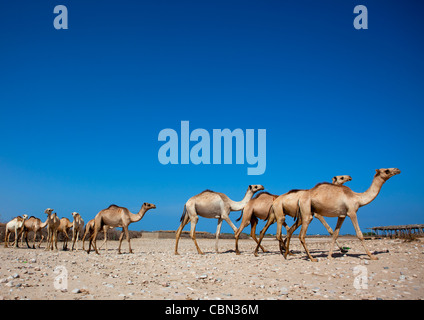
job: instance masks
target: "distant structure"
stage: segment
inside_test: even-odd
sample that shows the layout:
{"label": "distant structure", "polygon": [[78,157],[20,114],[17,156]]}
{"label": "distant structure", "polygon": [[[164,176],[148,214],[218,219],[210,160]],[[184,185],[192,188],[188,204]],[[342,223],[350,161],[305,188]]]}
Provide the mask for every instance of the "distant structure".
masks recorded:
{"label": "distant structure", "polygon": [[394,237],[402,238],[414,236],[424,236],[424,224],[412,224],[408,225],[386,226],[381,226],[369,228],[367,229],[371,229],[377,236]]}

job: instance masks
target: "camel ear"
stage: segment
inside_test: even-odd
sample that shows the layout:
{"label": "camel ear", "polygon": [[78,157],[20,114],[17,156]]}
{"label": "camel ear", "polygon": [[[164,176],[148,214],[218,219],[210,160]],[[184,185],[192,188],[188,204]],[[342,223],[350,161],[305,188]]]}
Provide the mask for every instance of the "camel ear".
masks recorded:
{"label": "camel ear", "polygon": [[380,170],[378,169],[374,170],[376,171],[376,174],[380,174]]}
{"label": "camel ear", "polygon": [[332,179],[332,183],[335,183],[336,179],[336,177],[333,177]]}
{"label": "camel ear", "polygon": [[249,190],[252,190],[252,185],[249,185]]}

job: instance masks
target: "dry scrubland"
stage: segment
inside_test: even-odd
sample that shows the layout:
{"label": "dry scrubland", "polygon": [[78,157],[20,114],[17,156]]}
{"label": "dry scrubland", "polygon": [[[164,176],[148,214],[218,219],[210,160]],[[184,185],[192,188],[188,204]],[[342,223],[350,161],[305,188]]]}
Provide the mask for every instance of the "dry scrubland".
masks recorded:
{"label": "dry scrubland", "polygon": [[[123,242],[123,254],[117,255],[117,241],[108,241],[108,250],[102,249],[100,256],[93,253],[62,251],[47,252],[42,249],[0,248],[0,299],[209,299],[424,299],[424,240],[408,242],[388,239],[366,241],[367,245],[378,257],[379,261],[370,261],[356,238],[340,238],[340,244],[351,248],[345,256],[337,252],[332,260],[326,259],[329,239],[307,238],[312,255],[320,259],[316,264],[308,261],[298,240],[294,238],[292,248],[295,254],[286,261],[277,251],[278,241],[266,239],[263,243],[270,253],[260,253],[259,257],[253,256],[254,242],[250,239],[240,241],[241,256],[234,253],[234,240],[220,239],[220,253],[214,253],[214,239],[198,239],[199,245],[206,254],[202,256],[197,254],[191,239],[180,239],[179,256],[174,255],[174,239],[133,239],[131,243],[135,254],[126,254],[127,242]],[[53,272],[57,266],[64,266],[68,273],[66,290],[56,290],[55,279],[60,274]],[[355,276],[360,289],[354,287]],[[365,286],[362,276],[366,277],[368,289]]]}

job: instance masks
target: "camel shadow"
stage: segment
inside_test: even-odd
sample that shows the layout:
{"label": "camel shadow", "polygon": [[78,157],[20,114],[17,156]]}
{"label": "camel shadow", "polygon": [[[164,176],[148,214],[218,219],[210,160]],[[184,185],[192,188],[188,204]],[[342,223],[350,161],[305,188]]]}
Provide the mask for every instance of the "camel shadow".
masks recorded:
{"label": "camel shadow", "polygon": [[[369,256],[365,253],[353,253],[336,251],[332,253],[332,258],[335,259],[343,257],[352,257],[360,259],[367,258]],[[311,256],[315,258],[328,258],[328,254],[330,252],[327,250],[310,250]],[[304,251],[298,250],[289,250],[293,253],[287,257],[293,257],[297,256],[299,258],[303,260],[309,260],[309,259]],[[374,251],[373,254],[375,256],[383,254],[388,253],[388,249],[383,251]]]}

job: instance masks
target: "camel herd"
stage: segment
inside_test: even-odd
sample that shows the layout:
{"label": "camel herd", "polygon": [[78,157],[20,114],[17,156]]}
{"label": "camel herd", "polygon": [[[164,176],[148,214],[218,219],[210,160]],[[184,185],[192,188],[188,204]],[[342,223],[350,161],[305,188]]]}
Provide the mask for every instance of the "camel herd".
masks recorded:
{"label": "camel herd", "polygon": [[[203,254],[196,240],[195,230],[199,217],[218,219],[216,234],[215,250],[218,251],[218,242],[221,226],[224,219],[235,232],[235,253],[240,254],[238,242],[241,233],[250,223],[251,227],[251,236],[257,244],[254,253],[257,257],[259,248],[267,252],[260,244],[269,226],[276,222],[277,226],[276,238],[279,242],[280,252],[287,258],[291,236],[296,229],[301,227],[299,238],[309,259],[313,261],[317,261],[309,252],[305,240],[307,229],[314,216],[323,224],[332,237],[328,258],[332,258],[335,243],[343,253],[343,248],[338,244],[337,240],[341,226],[347,216],[351,219],[357,236],[369,258],[373,260],[377,259],[365,246],[364,238],[358,224],[357,215],[358,209],[374,200],[380,191],[383,184],[390,178],[400,173],[400,169],[394,168],[377,169],[370,187],[364,193],[356,193],[343,184],[353,179],[349,175],[335,176],[332,183],[320,183],[308,190],[291,190],[284,194],[279,196],[263,191],[254,196],[256,192],[264,190],[263,185],[250,185],[243,199],[238,202],[232,200],[225,194],[208,190],[192,197],[186,202],[180,221],[181,223],[176,233],[175,254],[178,255],[178,244],[183,228],[190,222],[191,226],[190,235],[199,254]],[[46,226],[48,233],[46,250],[57,249],[57,241],[59,232],[64,234],[63,249],[66,251],[69,239],[68,232],[72,227],[72,250],[78,250],[78,240],[82,234],[83,249],[84,251],[84,239],[89,236],[88,254],[93,249],[98,254],[96,242],[97,234],[103,230],[106,242],[106,233],[108,229],[116,227],[123,228],[119,240],[118,252],[121,253],[121,246],[124,234],[127,238],[130,253],[132,253],[128,228],[129,224],[141,220],[148,210],[156,208],[154,204],[144,203],[137,214],[133,214],[127,208],[111,205],[107,208],[102,210],[84,226],[84,221],[77,212],[72,212],[73,222],[66,218],[59,219],[51,208],[46,209],[47,219],[44,223],[39,219],[25,215],[16,217],[6,224],[5,241],[5,247],[8,247],[10,234],[15,233],[14,247],[18,247],[19,238],[22,246],[23,238],[30,248],[27,237],[30,231],[34,232],[32,248],[35,248],[36,237],[38,233],[41,238],[37,246],[39,249],[43,238],[41,231]],[[230,211],[241,211],[242,215],[236,221],[242,220],[238,229],[229,218]],[[260,233],[258,241],[255,234],[258,219],[266,220],[266,224]],[[334,232],[323,217],[338,217]],[[295,218],[294,224],[289,228],[285,221],[286,215]],[[282,231],[283,225],[288,232],[283,240]]]}

